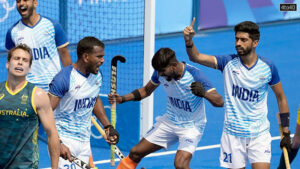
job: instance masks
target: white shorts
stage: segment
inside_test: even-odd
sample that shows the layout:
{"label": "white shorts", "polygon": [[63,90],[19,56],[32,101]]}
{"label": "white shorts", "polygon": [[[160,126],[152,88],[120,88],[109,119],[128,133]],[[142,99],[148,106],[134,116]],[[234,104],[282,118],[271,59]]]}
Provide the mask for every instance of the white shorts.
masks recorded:
{"label": "white shorts", "polygon": [[271,157],[271,137],[270,133],[267,133],[255,138],[249,138],[239,137],[228,134],[225,132],[223,132],[221,140],[220,162],[220,166],[226,168],[242,168],[247,166],[248,161],[248,159],[251,164],[254,163],[261,162],[266,163],[270,163]]}
{"label": "white shorts", "polygon": [[[67,146],[72,154],[79,159],[87,163],[88,164],[91,153],[90,142],[82,142],[67,138],[60,137],[61,141],[62,139],[63,144]],[[68,160],[64,160],[64,159],[60,157],[59,160],[59,164],[58,162],[59,169],[77,169],[81,168],[79,167],[74,163],[70,163]]]}
{"label": "white shorts", "polygon": [[192,155],[196,149],[199,142],[203,134],[199,132],[199,131],[196,127],[192,128],[185,128],[179,127],[170,122],[163,120],[163,118],[159,117],[158,117],[156,121],[157,121],[153,126],[146,134],[144,137],[147,140],[152,143],[163,147],[167,149],[172,145],[178,141],[179,141],[178,151],[179,150],[190,152]]}

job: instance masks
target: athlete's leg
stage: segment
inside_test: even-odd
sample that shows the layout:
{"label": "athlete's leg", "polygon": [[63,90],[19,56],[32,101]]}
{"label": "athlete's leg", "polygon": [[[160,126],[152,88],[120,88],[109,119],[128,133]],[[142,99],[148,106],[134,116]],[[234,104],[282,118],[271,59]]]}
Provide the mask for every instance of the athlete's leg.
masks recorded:
{"label": "athlete's leg", "polygon": [[133,147],[130,151],[129,157],[134,161],[137,163],[139,163],[142,158],[151,153],[161,149],[163,147],[152,143],[143,138],[137,145]]}
{"label": "athlete's leg", "polygon": [[220,166],[225,168],[234,169],[245,169],[245,166],[247,166],[248,160],[247,154],[246,145],[247,138],[239,137],[231,135],[223,131],[221,139],[220,154],[219,160],[220,162]]}
{"label": "athlete's leg", "polygon": [[175,168],[178,169],[189,169],[189,165],[192,158],[192,154],[189,152],[181,150],[178,150],[175,157],[174,164]]}
{"label": "athlete's leg", "polygon": [[154,144],[150,142],[143,138],[139,143],[130,150],[130,152],[129,156],[128,156],[120,162],[117,168],[118,169],[135,169],[136,167],[143,157],[162,148],[161,146]]}
{"label": "athlete's leg", "polygon": [[256,163],[252,163],[252,165],[251,163],[252,169],[270,169],[270,163],[267,163],[260,162]]}
{"label": "athlete's leg", "polygon": [[252,168],[253,169],[270,169],[271,151],[271,137],[270,133],[267,133],[265,134],[255,138],[251,138],[247,146],[248,156],[248,158],[251,164]]}
{"label": "athlete's leg", "polygon": [[200,126],[202,127],[196,128],[198,127],[189,128],[185,128],[177,126],[174,125],[173,127],[176,135],[178,136],[179,145],[178,148],[175,158],[174,163],[175,168],[178,169],[188,169],[190,168],[189,165],[192,158],[192,156],[197,147],[198,144],[201,139],[205,125]]}
{"label": "athlete's leg", "polygon": [[93,159],[92,152],[90,155],[88,164],[90,168],[95,168],[95,163],[94,165]]}
{"label": "athlete's leg", "polygon": [[137,165],[143,157],[162,148],[168,148],[168,146],[172,144],[177,137],[176,136],[173,131],[173,128],[168,124],[164,122],[163,122],[162,118],[158,117],[157,116],[156,121],[157,121],[153,126],[146,134],[142,140],[135,146],[130,150],[130,154],[124,159],[120,162],[117,168],[118,169],[135,169]]}

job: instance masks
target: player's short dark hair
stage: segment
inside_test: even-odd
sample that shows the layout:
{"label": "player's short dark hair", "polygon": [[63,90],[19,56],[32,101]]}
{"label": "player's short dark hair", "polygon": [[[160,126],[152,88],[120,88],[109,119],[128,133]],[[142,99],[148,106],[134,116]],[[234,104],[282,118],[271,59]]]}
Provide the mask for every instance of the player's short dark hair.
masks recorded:
{"label": "player's short dark hair", "polygon": [[103,42],[98,39],[94,37],[85,37],[79,41],[77,45],[77,55],[78,59],[82,57],[83,53],[92,53],[94,48],[94,46],[99,46],[103,48],[103,50],[105,46]]}
{"label": "player's short dark hair", "polygon": [[234,27],[235,35],[238,32],[244,32],[248,33],[250,38],[253,40],[258,40],[260,39],[260,35],[259,26],[253,22],[249,21],[246,21],[242,22],[238,24]]}
{"label": "player's short dark hair", "polygon": [[31,52],[31,48],[25,44],[20,44],[16,46],[15,47],[8,51],[7,61],[9,62],[11,60],[12,54],[15,50],[20,49],[24,50],[25,52],[29,53],[30,57],[29,64],[30,67],[32,64],[33,57]]}
{"label": "player's short dark hair", "polygon": [[155,53],[152,59],[152,65],[154,69],[158,71],[162,69],[167,67],[170,63],[174,62],[178,62],[177,58],[176,57],[175,53],[172,49],[168,48],[161,48]]}

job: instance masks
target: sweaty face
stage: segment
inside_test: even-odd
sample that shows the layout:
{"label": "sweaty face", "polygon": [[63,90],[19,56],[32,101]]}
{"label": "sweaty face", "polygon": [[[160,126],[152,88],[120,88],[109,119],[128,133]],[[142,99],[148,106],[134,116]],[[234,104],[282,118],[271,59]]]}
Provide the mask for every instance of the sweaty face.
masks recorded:
{"label": "sweaty face", "polygon": [[19,76],[19,77],[23,76],[25,77],[30,70],[30,57],[31,57],[29,53],[21,49],[16,49],[12,54],[11,60],[6,63],[6,67],[8,70],[9,74],[11,74],[15,76]]}
{"label": "sweaty face", "polygon": [[235,47],[238,54],[238,55],[242,56],[246,56],[246,55],[250,54],[253,48],[253,40],[250,38],[248,33],[244,32],[237,32],[235,38],[236,39],[235,42]]}
{"label": "sweaty face", "polygon": [[33,11],[34,11],[36,6],[37,6],[37,1],[35,0],[16,0],[17,4],[17,9],[19,13],[23,19],[28,19],[31,15],[32,17]]}
{"label": "sweaty face", "polygon": [[99,68],[104,62],[104,54],[105,56],[104,49],[102,47],[98,46],[94,46],[93,52],[89,54],[88,55],[89,58],[88,65],[89,63],[88,72],[89,73],[97,74],[99,70]]}

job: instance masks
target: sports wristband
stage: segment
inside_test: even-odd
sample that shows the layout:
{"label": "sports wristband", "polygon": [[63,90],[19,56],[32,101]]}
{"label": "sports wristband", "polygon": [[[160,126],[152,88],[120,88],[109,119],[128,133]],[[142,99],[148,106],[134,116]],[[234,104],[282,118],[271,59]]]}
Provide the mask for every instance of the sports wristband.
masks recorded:
{"label": "sports wristband", "polygon": [[111,125],[107,125],[103,128],[106,129],[113,127],[112,128],[114,127]]}
{"label": "sports wristband", "polygon": [[186,45],[186,48],[191,48],[195,45],[193,43],[190,45]]}
{"label": "sports wristband", "polygon": [[140,101],[142,99],[140,93],[138,89],[134,90],[133,92],[131,92],[134,96],[134,101]]}
{"label": "sports wristband", "polygon": [[123,103],[125,102],[125,96],[121,96],[121,100],[122,98],[121,103]]}
{"label": "sports wristband", "polygon": [[280,113],[280,119],[282,128],[283,127],[289,127],[289,119],[290,113],[288,112],[286,113]]}

